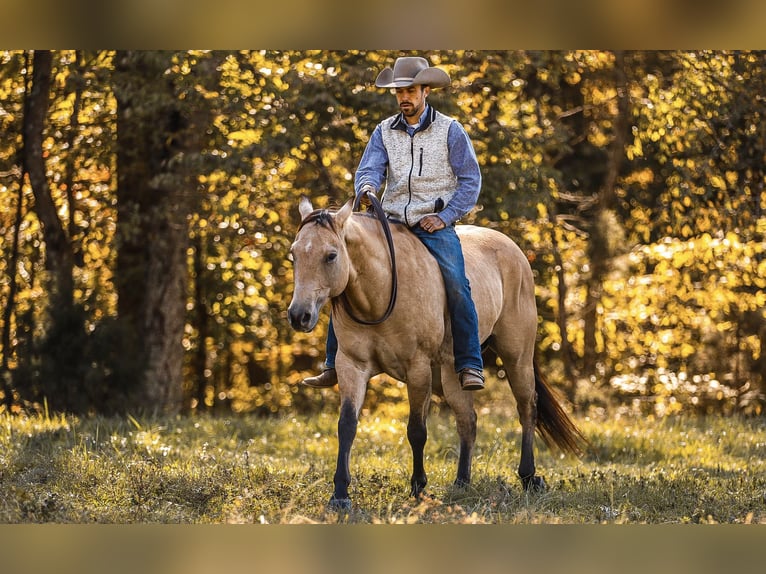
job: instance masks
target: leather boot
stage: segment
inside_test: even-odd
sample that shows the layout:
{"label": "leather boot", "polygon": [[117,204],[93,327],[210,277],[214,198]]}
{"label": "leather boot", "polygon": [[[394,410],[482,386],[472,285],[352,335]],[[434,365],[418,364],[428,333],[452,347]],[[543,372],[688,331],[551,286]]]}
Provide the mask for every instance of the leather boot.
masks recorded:
{"label": "leather boot", "polygon": [[326,368],[321,374],[303,379],[301,384],[313,388],[326,388],[334,386],[337,382],[337,374],[335,368]]}
{"label": "leather boot", "polygon": [[459,375],[460,384],[462,389],[468,391],[484,390],[485,384],[483,374],[476,369],[466,368],[461,371]]}

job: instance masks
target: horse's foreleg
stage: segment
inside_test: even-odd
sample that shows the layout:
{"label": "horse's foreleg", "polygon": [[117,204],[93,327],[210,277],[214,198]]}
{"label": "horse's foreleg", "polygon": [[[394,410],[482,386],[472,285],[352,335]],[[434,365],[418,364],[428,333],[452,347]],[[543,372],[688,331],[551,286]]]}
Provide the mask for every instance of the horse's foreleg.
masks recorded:
{"label": "horse's foreleg", "polygon": [[454,413],[459,440],[459,458],[455,485],[463,487],[470,484],[472,471],[472,462],[477,430],[477,418],[473,403],[473,396],[471,392],[460,390],[457,375],[446,368],[442,372],[442,381],[445,399]]}
{"label": "horse's foreleg", "polygon": [[330,506],[340,510],[350,510],[351,504],[348,489],[351,481],[350,466],[350,451],[357,432],[358,420],[357,410],[351,400],[342,400],[338,425],[338,449],[336,467],[334,478],[334,491],[330,501]]}
{"label": "horse's foreleg", "polygon": [[476,439],[477,419],[475,411],[472,408],[457,420],[457,427],[460,444],[459,456],[457,473],[455,485],[460,486],[467,486],[471,481],[473,453]]}
{"label": "horse's foreleg", "polygon": [[427,484],[427,477],[424,466],[424,449],[427,438],[427,431],[425,421],[411,413],[408,421],[407,434],[408,440],[411,446],[413,458],[413,469],[410,482],[411,486],[410,496],[417,497],[421,495]]}
{"label": "horse's foreleg", "polygon": [[335,474],[334,475],[334,491],[329,503],[331,508],[342,510],[348,510],[352,506],[348,491],[351,480],[350,465],[350,452],[357,432],[358,420],[364,398],[368,376],[364,373],[347,370],[338,365],[339,390],[341,403],[338,424],[338,449]]}
{"label": "horse's foreleg", "polygon": [[431,394],[430,373],[430,368],[426,378],[416,378],[408,383],[408,395],[410,407],[407,429],[407,436],[412,450],[413,460],[413,470],[411,478],[411,496],[419,497],[427,485],[427,478],[424,466],[424,450],[427,439],[427,417]]}

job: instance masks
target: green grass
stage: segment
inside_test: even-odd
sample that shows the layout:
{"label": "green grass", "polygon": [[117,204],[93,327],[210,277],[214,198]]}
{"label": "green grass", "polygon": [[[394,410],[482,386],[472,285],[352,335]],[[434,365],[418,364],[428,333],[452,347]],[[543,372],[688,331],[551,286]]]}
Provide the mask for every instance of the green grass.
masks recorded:
{"label": "green grass", "polygon": [[408,497],[411,458],[406,436],[406,406],[399,401],[363,415],[352,454],[352,511],[343,517],[327,510],[336,453],[336,409],[331,406],[318,415],[260,418],[249,416],[216,418],[205,416],[158,419],[0,415],[0,523],[116,523],[505,523],[766,523],[766,419],[720,418],[574,417],[592,446],[582,459],[561,456],[537,441],[537,466],[550,488],[542,493],[523,493],[515,474],[518,463],[520,429],[514,411],[490,403],[480,404],[479,433],[471,486],[460,490],[452,486],[457,464],[457,438],[451,414],[436,407],[429,421],[426,467],[429,477],[428,496],[419,501]]}

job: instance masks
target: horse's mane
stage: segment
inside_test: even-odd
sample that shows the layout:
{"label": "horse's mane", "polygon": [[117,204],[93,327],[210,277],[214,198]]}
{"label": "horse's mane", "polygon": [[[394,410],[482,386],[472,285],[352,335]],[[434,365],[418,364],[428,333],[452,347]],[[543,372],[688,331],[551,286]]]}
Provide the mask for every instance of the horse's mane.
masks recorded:
{"label": "horse's mane", "polygon": [[299,231],[306,225],[312,222],[316,222],[318,225],[326,227],[334,231],[336,231],[334,220],[329,210],[325,209],[318,209],[315,210],[304,218],[299,225],[298,230]]}
{"label": "horse's mane", "polygon": [[[332,215],[335,210],[327,209],[316,209],[304,218],[299,225],[298,232],[307,224],[314,222],[331,230],[336,231],[335,223]],[[364,211],[358,211],[353,213],[354,216],[359,216],[367,218],[376,219],[376,214]],[[407,228],[405,223],[397,219],[391,218],[387,218],[389,223],[394,226],[401,226]]]}

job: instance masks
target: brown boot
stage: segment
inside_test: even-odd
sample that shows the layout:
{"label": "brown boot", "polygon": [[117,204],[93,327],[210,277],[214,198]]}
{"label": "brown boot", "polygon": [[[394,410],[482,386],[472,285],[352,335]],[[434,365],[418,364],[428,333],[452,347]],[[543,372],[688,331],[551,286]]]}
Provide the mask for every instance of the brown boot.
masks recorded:
{"label": "brown boot", "polygon": [[468,391],[484,390],[485,384],[483,374],[475,369],[467,368],[460,371],[459,378],[462,389]]}
{"label": "brown boot", "polygon": [[326,388],[334,386],[337,382],[337,374],[335,368],[326,368],[320,375],[306,378],[301,381],[303,385],[314,388]]}

